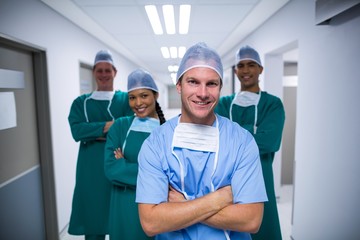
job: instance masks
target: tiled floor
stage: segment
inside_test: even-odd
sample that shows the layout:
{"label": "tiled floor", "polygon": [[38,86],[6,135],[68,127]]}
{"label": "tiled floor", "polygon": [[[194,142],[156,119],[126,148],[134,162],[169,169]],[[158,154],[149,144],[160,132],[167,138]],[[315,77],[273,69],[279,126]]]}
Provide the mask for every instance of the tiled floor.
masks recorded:
{"label": "tiled floor", "polygon": [[[291,240],[291,220],[292,208],[293,186],[291,185],[283,185],[281,188],[281,196],[278,200],[278,209],[280,220],[281,227],[283,238],[283,240]],[[82,240],[85,238],[82,236],[75,236],[67,234],[67,233],[66,229],[60,236],[60,240]],[[109,239],[108,237],[105,239]]]}
{"label": "tiled floor", "polygon": [[282,234],[282,239],[285,240],[291,240],[291,233],[292,225],[291,227],[292,209],[293,189],[293,185],[283,185],[281,188],[280,198],[278,200],[278,211],[279,215]]}

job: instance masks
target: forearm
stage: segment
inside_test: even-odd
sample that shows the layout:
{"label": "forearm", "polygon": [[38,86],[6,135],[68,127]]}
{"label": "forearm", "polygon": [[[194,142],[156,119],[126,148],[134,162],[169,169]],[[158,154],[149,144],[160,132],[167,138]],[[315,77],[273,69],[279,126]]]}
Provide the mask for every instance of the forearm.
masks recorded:
{"label": "forearm", "polygon": [[88,123],[85,122],[81,123],[71,124],[71,129],[72,135],[75,141],[86,141],[95,140],[102,137],[105,137],[104,128],[105,122],[96,122]]}
{"label": "forearm", "polygon": [[142,226],[144,230],[149,236],[153,236],[165,232],[179,230],[203,221],[216,213],[229,204],[220,193],[212,193],[202,197],[192,200],[180,202],[165,202],[157,205],[145,204],[139,204],[139,212]]}
{"label": "forearm", "polygon": [[136,185],[138,169],[138,164],[136,163],[130,163],[125,160],[127,159],[122,158],[120,159],[110,159],[112,160],[107,159],[105,163],[105,173],[108,179],[114,184],[124,186],[124,185],[128,185],[135,186]]}
{"label": "forearm", "polygon": [[263,203],[253,203],[251,204],[233,204],[222,209],[222,210],[206,219],[201,223],[203,223],[212,227],[220,229],[236,231],[241,232],[248,232],[253,233],[257,232],[261,224],[263,213]]}

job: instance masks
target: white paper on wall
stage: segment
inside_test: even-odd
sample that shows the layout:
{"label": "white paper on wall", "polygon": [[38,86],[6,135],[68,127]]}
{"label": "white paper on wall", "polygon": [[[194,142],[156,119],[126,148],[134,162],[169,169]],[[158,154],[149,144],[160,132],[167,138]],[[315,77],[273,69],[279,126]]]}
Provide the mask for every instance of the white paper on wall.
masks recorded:
{"label": "white paper on wall", "polygon": [[17,123],[16,118],[16,108],[14,92],[0,92],[0,130],[16,127]]}
{"label": "white paper on wall", "polygon": [[14,88],[21,89],[25,88],[24,72],[12,70],[2,69],[0,69],[0,88]]}

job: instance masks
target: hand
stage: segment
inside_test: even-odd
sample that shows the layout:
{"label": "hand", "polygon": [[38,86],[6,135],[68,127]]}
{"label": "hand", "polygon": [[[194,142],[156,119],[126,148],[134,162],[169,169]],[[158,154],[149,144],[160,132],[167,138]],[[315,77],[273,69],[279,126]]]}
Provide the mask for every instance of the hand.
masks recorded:
{"label": "hand", "polygon": [[115,121],[110,121],[106,122],[106,123],[103,129],[103,133],[107,133],[114,122]]}
{"label": "hand", "polygon": [[186,199],[182,193],[180,192],[179,192],[171,186],[169,185],[168,202],[182,202],[186,201]]}
{"label": "hand", "polygon": [[123,158],[123,156],[122,152],[120,148],[118,148],[114,150],[114,157],[117,159]]}

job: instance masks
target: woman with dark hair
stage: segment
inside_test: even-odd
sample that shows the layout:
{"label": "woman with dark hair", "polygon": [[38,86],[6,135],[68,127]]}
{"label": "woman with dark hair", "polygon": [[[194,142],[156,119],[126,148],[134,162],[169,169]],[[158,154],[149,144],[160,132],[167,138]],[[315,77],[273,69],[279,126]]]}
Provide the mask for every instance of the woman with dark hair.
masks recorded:
{"label": "woman with dark hair", "polygon": [[138,68],[128,76],[128,90],[129,104],[136,115],[117,119],[109,130],[105,150],[105,173],[107,177],[113,184],[112,189],[110,207],[109,234],[111,240],[130,240],[153,239],[146,236],[141,226],[138,213],[138,208],[135,202],[136,187],[138,168],[137,157],[143,142],[155,128],[165,122],[165,118],[160,106],[157,101],[159,95],[158,89],[152,76],[147,72]]}

